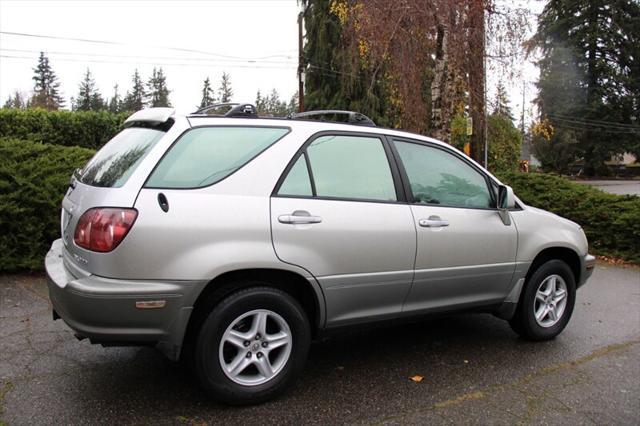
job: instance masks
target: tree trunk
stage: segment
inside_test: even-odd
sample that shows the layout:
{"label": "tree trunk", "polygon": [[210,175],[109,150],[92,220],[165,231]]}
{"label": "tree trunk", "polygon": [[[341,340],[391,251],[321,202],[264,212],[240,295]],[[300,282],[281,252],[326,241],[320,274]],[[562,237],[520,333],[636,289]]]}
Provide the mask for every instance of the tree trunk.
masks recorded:
{"label": "tree trunk", "polygon": [[484,8],[483,0],[470,0],[468,15],[467,19],[469,20],[468,31],[468,51],[467,67],[469,86],[470,109],[473,122],[473,133],[470,140],[471,156],[473,159],[482,164],[484,160],[485,124],[485,101],[484,96],[485,90],[484,71],[485,37]]}
{"label": "tree trunk", "polygon": [[447,136],[445,114],[445,94],[447,86],[446,76],[447,72],[446,59],[447,41],[447,31],[443,25],[438,25],[437,30],[436,41],[437,45],[435,58],[434,75],[431,85],[431,118],[430,126],[432,130],[432,136],[441,140],[446,140]]}

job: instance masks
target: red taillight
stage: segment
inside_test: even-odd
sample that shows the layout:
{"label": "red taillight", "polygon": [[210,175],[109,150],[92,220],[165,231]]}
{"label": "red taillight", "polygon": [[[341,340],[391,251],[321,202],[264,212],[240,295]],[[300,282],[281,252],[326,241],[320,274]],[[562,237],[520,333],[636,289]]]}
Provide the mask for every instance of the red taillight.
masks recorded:
{"label": "red taillight", "polygon": [[137,216],[137,211],[133,209],[107,208],[93,208],[85,212],[80,218],[75,228],[74,241],[76,245],[89,250],[100,252],[109,252],[116,248],[126,235],[132,226]]}

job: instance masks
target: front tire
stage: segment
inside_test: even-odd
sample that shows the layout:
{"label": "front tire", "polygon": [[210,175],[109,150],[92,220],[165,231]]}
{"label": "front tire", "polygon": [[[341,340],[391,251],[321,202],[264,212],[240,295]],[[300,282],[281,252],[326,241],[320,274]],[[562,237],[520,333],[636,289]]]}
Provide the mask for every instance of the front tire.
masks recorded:
{"label": "front tire", "polygon": [[551,260],[539,265],[527,281],[514,316],[510,321],[511,328],[524,338],[535,341],[551,340],[563,331],[570,319],[574,308],[576,291],[575,279],[571,268],[564,262],[560,260]]}
{"label": "front tire", "polygon": [[203,323],[198,334],[195,349],[195,368],[199,381],[208,394],[218,400],[231,405],[243,405],[260,403],[280,395],[293,383],[304,367],[310,343],[310,326],[304,311],[296,300],[285,292],[269,287],[251,287],[234,293],[215,306]]}

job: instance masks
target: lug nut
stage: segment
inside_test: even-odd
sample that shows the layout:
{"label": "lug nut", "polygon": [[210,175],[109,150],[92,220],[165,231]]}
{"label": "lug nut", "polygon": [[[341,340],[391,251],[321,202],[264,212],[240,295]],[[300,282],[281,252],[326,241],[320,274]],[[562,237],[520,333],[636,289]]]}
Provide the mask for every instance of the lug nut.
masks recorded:
{"label": "lug nut", "polygon": [[267,347],[268,345],[269,344],[265,341],[262,342],[262,347]]}
{"label": "lug nut", "polygon": [[258,358],[262,358],[263,354],[260,352],[258,352],[257,355]]}
{"label": "lug nut", "polygon": [[246,347],[248,347],[250,344],[250,342],[248,341],[244,341],[243,345]]}
{"label": "lug nut", "polygon": [[246,357],[247,358],[251,358],[251,352],[247,352]]}
{"label": "lug nut", "polygon": [[256,334],[255,338],[256,340],[260,340],[261,339],[261,335],[260,334]]}

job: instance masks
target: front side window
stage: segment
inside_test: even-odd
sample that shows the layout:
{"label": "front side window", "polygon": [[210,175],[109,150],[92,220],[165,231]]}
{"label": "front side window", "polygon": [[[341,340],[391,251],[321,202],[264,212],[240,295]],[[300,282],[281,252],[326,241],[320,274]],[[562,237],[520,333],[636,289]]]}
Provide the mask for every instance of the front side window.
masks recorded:
{"label": "front side window", "polygon": [[285,128],[253,127],[203,127],[189,130],[174,144],[160,161],[146,183],[146,187],[167,188],[195,188],[207,186],[216,183],[231,174],[254,158],[290,131]]}
{"label": "front side window", "polygon": [[142,160],[166,132],[149,128],[128,128],[121,131],[96,153],[83,169],[76,174],[76,178],[81,182],[88,185],[100,187],[121,187],[135,170]]}
{"label": "front side window", "polygon": [[305,152],[298,160],[285,179],[278,193],[279,195],[306,196],[309,188],[306,184],[300,189],[292,191],[289,182],[294,181],[293,174],[300,175],[294,179],[301,182],[309,178],[302,166],[307,156],[317,197],[348,199],[357,199],[379,201],[396,201],[397,197],[389,163],[381,139],[374,137],[335,135],[319,136],[307,148]]}
{"label": "front side window", "polygon": [[408,177],[414,202],[416,203],[457,207],[480,208],[492,208],[493,204],[485,177],[478,171],[458,157],[441,149],[425,145],[400,141],[393,141],[398,152]]}

